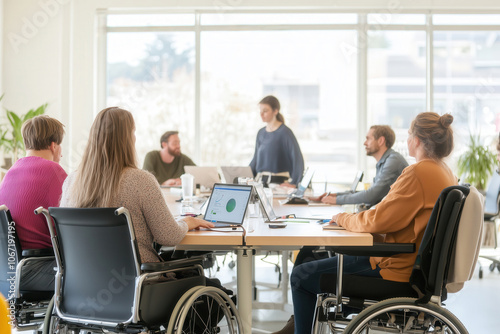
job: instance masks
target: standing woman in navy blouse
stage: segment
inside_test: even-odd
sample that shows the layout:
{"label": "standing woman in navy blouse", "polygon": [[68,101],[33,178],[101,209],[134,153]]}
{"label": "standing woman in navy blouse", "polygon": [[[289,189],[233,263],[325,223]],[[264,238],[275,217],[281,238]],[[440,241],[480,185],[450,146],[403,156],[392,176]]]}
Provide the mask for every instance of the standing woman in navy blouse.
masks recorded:
{"label": "standing woman in navy blouse", "polygon": [[265,96],[259,103],[261,117],[263,122],[267,123],[265,127],[259,130],[257,135],[255,153],[250,165],[255,176],[258,172],[269,172],[274,173],[289,172],[291,179],[290,184],[297,185],[301,180],[304,169],[304,160],[298,142],[291,129],[284,124],[284,118],[280,111],[280,104],[277,98],[273,96]]}

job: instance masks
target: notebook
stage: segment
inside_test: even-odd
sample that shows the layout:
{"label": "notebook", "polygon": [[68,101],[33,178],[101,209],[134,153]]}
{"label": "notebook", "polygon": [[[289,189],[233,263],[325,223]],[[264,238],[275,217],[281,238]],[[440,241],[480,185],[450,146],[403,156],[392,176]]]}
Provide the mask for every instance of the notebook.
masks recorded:
{"label": "notebook", "polygon": [[226,183],[238,183],[237,180],[238,177],[247,178],[253,178],[254,176],[252,170],[250,166],[221,166],[221,170]]}
{"label": "notebook", "polygon": [[187,166],[184,167],[185,172],[194,176],[194,185],[200,184],[202,192],[211,190],[214,184],[220,182],[220,177],[216,167]]}
{"label": "notebook", "polygon": [[240,185],[215,183],[213,187],[204,216],[204,219],[213,223],[217,227],[233,227],[242,226],[249,201],[251,197],[253,186],[249,185]]}
{"label": "notebook", "polygon": [[323,225],[323,230],[345,230],[345,228],[337,225],[338,224],[335,223],[331,224],[327,224]]}

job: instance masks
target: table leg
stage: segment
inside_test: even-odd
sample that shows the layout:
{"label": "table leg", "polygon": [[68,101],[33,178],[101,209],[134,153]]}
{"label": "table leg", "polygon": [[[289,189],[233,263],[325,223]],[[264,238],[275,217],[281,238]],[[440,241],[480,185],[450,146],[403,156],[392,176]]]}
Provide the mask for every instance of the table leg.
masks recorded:
{"label": "table leg", "polygon": [[252,273],[253,251],[252,249],[237,249],[237,279],[238,309],[242,321],[243,333],[250,334],[252,330]]}
{"label": "table leg", "polygon": [[288,303],[288,297],[289,279],[288,266],[288,262],[290,251],[283,251],[282,254],[282,279],[281,284],[283,303],[283,309]]}

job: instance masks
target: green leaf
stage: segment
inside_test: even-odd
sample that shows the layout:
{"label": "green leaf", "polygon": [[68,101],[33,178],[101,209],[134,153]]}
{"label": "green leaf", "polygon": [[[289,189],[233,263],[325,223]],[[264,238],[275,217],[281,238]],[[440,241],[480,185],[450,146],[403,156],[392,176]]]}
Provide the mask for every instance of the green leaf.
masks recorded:
{"label": "green leaf", "polygon": [[[0,132],[0,144],[6,152],[14,151],[14,158],[17,158],[16,154],[22,155],[25,151],[24,144],[22,136],[22,126],[24,122],[36,116],[44,114],[46,110],[48,104],[43,104],[37,108],[29,110],[26,114],[20,116],[14,112],[6,109],[6,113],[10,126],[7,130]],[[3,97],[3,94],[0,98],[0,101]]]}
{"label": "green leaf", "polygon": [[23,122],[36,116],[44,114],[47,106],[47,104],[43,104],[45,105],[42,105],[36,109],[32,109],[30,110],[22,117],[23,121]]}
{"label": "green leaf", "polygon": [[485,189],[489,178],[497,164],[496,155],[488,149],[488,147],[481,145],[481,140],[480,135],[475,136],[470,135],[469,140],[469,144],[465,153],[459,157],[457,164],[458,171],[464,181],[470,183],[480,189]]}

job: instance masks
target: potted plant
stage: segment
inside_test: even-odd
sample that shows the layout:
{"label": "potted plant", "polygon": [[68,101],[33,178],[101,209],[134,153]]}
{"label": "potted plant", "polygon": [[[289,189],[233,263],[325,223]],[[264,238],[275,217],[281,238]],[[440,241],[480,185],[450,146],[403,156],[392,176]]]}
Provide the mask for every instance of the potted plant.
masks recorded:
{"label": "potted plant", "polygon": [[[44,104],[37,108],[29,110],[25,115],[18,115],[13,111],[6,109],[6,115],[9,123],[0,125],[0,146],[3,150],[4,153],[11,153],[11,160],[9,165],[9,157],[4,155],[5,167],[7,169],[21,156],[25,154],[25,150],[21,130],[23,123],[27,120],[39,115],[44,114],[48,104]],[[3,94],[0,99],[1,100],[3,98]]]}
{"label": "potted plant", "polygon": [[463,181],[467,182],[476,187],[477,189],[482,190],[486,189],[487,182],[491,174],[492,174],[497,163],[495,154],[489,150],[487,146],[481,144],[480,134],[475,136],[471,134],[469,144],[466,152],[459,157],[457,166],[459,175],[461,176]]}

